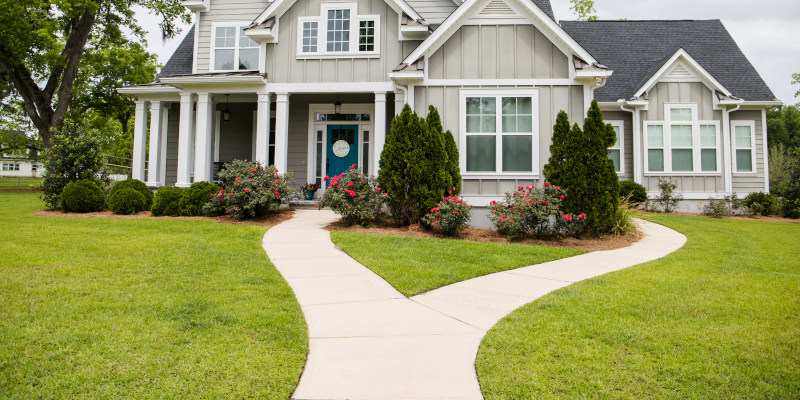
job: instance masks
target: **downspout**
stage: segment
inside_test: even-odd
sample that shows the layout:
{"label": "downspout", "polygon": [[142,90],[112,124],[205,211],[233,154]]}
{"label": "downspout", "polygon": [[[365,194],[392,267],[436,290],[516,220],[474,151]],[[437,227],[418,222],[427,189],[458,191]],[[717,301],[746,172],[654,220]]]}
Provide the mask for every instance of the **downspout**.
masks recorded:
{"label": "downspout", "polygon": [[[399,85],[396,81],[393,80],[392,82],[395,89],[399,90],[399,91],[403,92],[403,96],[404,104],[409,104],[408,99],[408,91],[406,87],[404,86]],[[399,115],[402,110],[399,110],[395,109],[395,115]]]}
{"label": "downspout", "polygon": [[641,143],[641,129],[639,121],[639,114],[635,107],[632,109],[626,109],[624,101],[620,101],[620,109],[623,111],[632,113],[632,122],[633,130],[632,134],[633,140],[633,178],[635,183],[642,184],[643,178],[642,172],[644,167],[642,164]]}

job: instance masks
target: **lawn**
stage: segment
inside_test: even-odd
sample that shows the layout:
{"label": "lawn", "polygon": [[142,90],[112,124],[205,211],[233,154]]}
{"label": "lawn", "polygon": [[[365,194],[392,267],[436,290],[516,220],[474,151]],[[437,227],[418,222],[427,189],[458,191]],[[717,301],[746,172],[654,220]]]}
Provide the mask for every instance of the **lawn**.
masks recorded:
{"label": "lawn", "polygon": [[2,177],[0,180],[0,190],[5,190],[28,189],[32,189],[37,187],[41,183],[41,179],[35,178],[28,178],[6,177]]}
{"label": "lawn", "polygon": [[503,243],[491,243],[451,240],[447,239],[434,239],[334,231],[330,233],[333,242],[355,259],[380,276],[406,296],[411,296],[457,282],[492,273],[550,261],[585,253],[586,251],[564,248]]}
{"label": "lawn", "polygon": [[684,233],[689,239],[685,247],[660,260],[578,283],[550,294],[516,311],[498,323],[483,340],[476,365],[485,399],[561,399],[565,398],[632,399],[800,399],[800,224],[795,224],[655,215],[646,217]]}
{"label": "lawn", "polygon": [[266,228],[246,225],[231,225],[205,221],[162,219],[73,219],[32,216],[32,211],[43,206],[35,194],[0,193],[0,225],[3,231],[0,276],[0,399],[142,399],[161,398],[200,399],[245,398],[288,399],[301,374],[307,352],[307,333],[303,316],[293,294],[262,251],[261,240]]}

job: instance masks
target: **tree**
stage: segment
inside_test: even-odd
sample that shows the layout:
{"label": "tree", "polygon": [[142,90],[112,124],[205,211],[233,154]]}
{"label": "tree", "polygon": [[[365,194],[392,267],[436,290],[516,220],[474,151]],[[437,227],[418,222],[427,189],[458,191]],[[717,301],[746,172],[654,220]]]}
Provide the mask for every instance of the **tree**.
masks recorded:
{"label": "tree", "polygon": [[447,158],[446,169],[450,176],[452,183],[452,189],[453,195],[460,194],[462,177],[461,179],[459,160],[459,155],[456,143],[453,135],[451,131],[444,132],[441,122],[440,116],[437,109],[433,106],[429,106],[429,112],[426,118],[426,122],[429,128],[438,136],[443,137]]}
{"label": "tree", "polygon": [[[587,232],[595,234],[606,232],[611,228],[619,201],[619,183],[613,162],[608,156],[608,148],[616,142],[616,136],[612,126],[603,122],[603,117],[596,100],[593,100],[582,129],[575,123],[565,140],[554,140],[554,144],[563,143],[563,149],[555,149],[548,163],[551,174],[547,176],[551,183],[566,189],[567,194],[563,204],[566,212],[572,214],[587,213]],[[563,134],[564,118],[561,116],[558,130]]]}
{"label": "tree", "polygon": [[173,37],[177,32],[176,23],[179,19],[188,22],[190,15],[179,0],[65,0],[57,2],[38,0],[0,0],[0,62],[0,70],[22,101],[25,112],[39,133],[45,148],[49,148],[53,134],[61,129],[73,98],[73,91],[87,43],[116,43],[129,31],[136,37],[143,38],[144,33],[135,18],[133,6],[141,6],[162,17],[161,28],[163,37]]}
{"label": "tree", "polygon": [[[410,136],[417,136],[416,130],[421,129],[417,115],[411,111],[410,105],[406,104],[400,114],[391,121],[390,134],[387,139],[379,161],[380,170],[378,177],[378,182],[381,188],[389,195],[388,203],[393,219],[403,225],[409,225],[411,221],[414,207],[406,177],[406,171],[408,167],[410,149],[412,144]],[[408,131],[415,131],[414,134]]]}
{"label": "tree", "polygon": [[584,21],[591,20],[597,20],[596,11],[593,0],[570,0],[571,5],[570,10],[574,12],[578,20]]}
{"label": "tree", "polygon": [[566,146],[570,133],[570,127],[568,114],[563,110],[558,113],[554,127],[554,131],[550,148],[550,158],[548,162],[544,167],[543,172],[546,178],[553,182],[559,181],[561,177],[560,173],[563,168],[563,164],[565,159],[565,153]]}
{"label": "tree", "polygon": [[[793,80],[792,83],[793,84],[800,84],[800,73],[796,73],[792,75]],[[795,93],[795,97],[800,97],[800,90],[799,90]]]}
{"label": "tree", "polygon": [[788,149],[800,148],[800,110],[797,105],[783,106],[772,108],[767,110],[768,142],[769,148],[771,149],[777,146],[784,146]]}

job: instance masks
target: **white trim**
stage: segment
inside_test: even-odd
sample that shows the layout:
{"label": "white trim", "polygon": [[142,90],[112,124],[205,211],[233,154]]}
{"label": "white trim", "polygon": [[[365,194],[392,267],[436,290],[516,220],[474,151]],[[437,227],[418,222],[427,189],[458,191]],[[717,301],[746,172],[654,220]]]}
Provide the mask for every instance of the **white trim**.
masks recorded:
{"label": "white trim", "polygon": [[[251,24],[257,25],[261,24],[270,18],[274,16],[278,19],[290,8],[292,7],[297,0],[274,0]],[[405,13],[408,16],[415,21],[423,20],[421,16],[403,0],[384,0],[393,10],[399,14]]]}
{"label": "white trim", "polygon": [[638,98],[648,91],[659,82],[666,81],[662,79],[672,70],[672,67],[680,62],[685,63],[682,65],[690,67],[687,69],[694,73],[699,79],[709,87],[718,91],[727,96],[732,96],[730,92],[684,50],[680,47],[673,55],[631,98]]}
{"label": "white trim", "polygon": [[[320,16],[306,16],[298,17],[297,22],[296,59],[324,59],[347,58],[380,58],[381,26],[380,15],[358,15],[358,3],[324,2],[320,4]],[[350,19],[348,51],[327,51],[327,43],[328,10],[348,10],[350,14]],[[359,51],[360,25],[364,21],[374,21],[373,47],[373,51]],[[317,22],[317,37],[316,52],[303,52],[304,29],[303,25],[308,22]]]}
{"label": "white trim", "polygon": [[[213,72],[226,72],[249,71],[259,71],[262,57],[263,57],[262,46],[259,42],[258,47],[241,47],[240,38],[241,40],[241,31],[251,24],[248,21],[232,22],[213,22],[211,27],[209,52],[209,64],[208,71]],[[234,27],[236,32],[235,36],[233,61],[234,69],[216,69],[215,63],[216,59],[216,34],[217,28],[229,28]],[[259,54],[258,58],[259,62],[259,67],[252,69],[239,69],[239,57],[241,49],[258,49]],[[230,47],[224,47],[221,49],[230,50]]]}
{"label": "white trim", "polygon": [[[246,93],[253,93],[255,90],[251,84],[262,84],[267,83],[263,76],[255,75],[239,76],[221,75],[219,76],[202,76],[180,77],[169,77],[161,78],[161,81],[166,84],[179,86],[182,85],[211,85],[234,84],[247,84],[249,89]],[[228,89],[229,87],[218,88],[222,90]],[[182,91],[176,88],[176,90],[179,94]]]}
{"label": "white trim", "polygon": [[[683,200],[704,200],[713,199],[720,200],[727,196],[727,193],[713,192],[678,192],[682,194]],[[648,191],[647,195],[649,199],[655,199],[661,194],[658,192],[654,192]]]}
{"label": "white trim", "polygon": [[[459,94],[459,140],[460,166],[462,179],[482,179],[495,178],[509,179],[516,176],[525,176],[519,179],[539,179],[540,172],[539,121],[539,92],[537,88],[493,88],[491,89],[460,89]],[[530,97],[532,101],[532,130],[530,134],[532,138],[532,168],[530,172],[519,171],[504,173],[502,169],[503,156],[502,151],[502,138],[506,136],[519,135],[513,133],[505,134],[502,130],[502,101],[496,102],[496,127],[494,135],[496,141],[495,172],[467,172],[467,161],[466,102],[467,97]],[[521,136],[527,136],[526,132]]]}
{"label": "white trim", "polygon": [[194,16],[194,21],[196,21],[194,27],[194,42],[192,71],[193,75],[198,73],[198,65],[199,43],[199,31],[200,13],[195,11]]}
{"label": "white trim", "polygon": [[210,11],[211,7],[210,0],[182,0],[183,6],[196,13]]}
{"label": "white trim", "polygon": [[[358,125],[358,166],[363,167],[363,134],[364,130],[369,130],[373,138],[375,137],[374,127],[375,117],[375,103],[357,103],[355,104],[343,104],[341,114],[370,114],[370,121],[316,121],[316,114],[321,113],[330,114],[334,113],[334,106],[331,104],[309,104],[309,112],[308,119],[309,123],[307,152],[308,158],[307,167],[307,176],[308,182],[313,182],[317,179],[316,174],[316,147],[317,143],[316,136],[316,132],[318,128],[322,130],[322,156],[321,177],[328,175],[326,166],[327,148],[327,125]],[[375,153],[374,144],[375,140],[369,140],[372,147],[370,150],[370,158]],[[324,191],[326,187],[326,183],[322,180],[320,188]]]}
{"label": "white trim", "polygon": [[607,123],[615,127],[619,127],[620,132],[619,137],[619,149],[613,148],[609,148],[609,151],[614,150],[620,150],[620,170],[616,171],[618,176],[626,174],[625,155],[625,136],[624,121],[620,120],[608,120],[603,122]]}
{"label": "white trim", "polygon": [[191,184],[191,176],[193,172],[194,145],[195,127],[195,114],[194,110],[195,100],[195,94],[187,92],[182,92],[181,95],[179,126],[179,134],[176,187],[189,187]]}
{"label": "white trim", "polygon": [[253,110],[252,115],[251,143],[251,161],[259,161],[256,154],[257,150],[257,139],[258,117],[258,110]]}
{"label": "white trim", "polygon": [[[117,88],[116,91],[121,94],[131,95],[152,95],[162,97],[177,98],[181,91],[178,89],[171,86],[161,85],[148,85],[146,86],[130,86]],[[149,100],[152,99],[148,96],[145,100]]]}
{"label": "white trim", "polygon": [[163,150],[161,147],[165,133],[163,130],[163,113],[164,111],[162,102],[155,101],[150,103],[150,122],[149,143],[148,166],[146,177],[147,178],[146,185],[149,187],[160,187],[164,183],[160,180],[159,173],[161,169],[161,158],[160,154]]}
{"label": "white trim", "polygon": [[133,179],[145,181],[147,149],[146,150],[148,123],[148,111],[147,102],[139,99],[135,104],[134,131],[134,135],[132,163],[132,171],[131,175]]}
{"label": "white trim", "polygon": [[[460,86],[479,87],[502,86],[554,86],[577,85],[584,85],[584,83],[576,81],[572,79],[426,79],[421,82],[421,86]],[[417,73],[421,71],[396,71],[389,74],[393,78],[393,74],[398,74],[402,72],[410,73],[412,72]]]}
{"label": "white trim", "polygon": [[221,111],[215,109],[215,121],[214,144],[214,153],[213,162],[219,162],[219,150],[221,139]]}
{"label": "white trim", "polygon": [[765,189],[764,193],[770,194],[769,166],[768,153],[768,137],[767,120],[766,109],[762,109],[762,142],[763,164],[763,170],[765,185]]}
{"label": "white trim", "polygon": [[777,101],[745,101],[742,103],[742,107],[774,107],[778,106],[783,105],[783,101],[779,101],[775,100]]}
{"label": "white trim", "polygon": [[[724,169],[722,165],[723,158],[721,157],[722,149],[720,122],[715,120],[699,120],[698,105],[693,103],[664,103],[664,121],[644,121],[643,125],[644,129],[642,133],[643,143],[643,176],[722,176]],[[672,158],[672,125],[690,125],[692,130],[692,171],[673,171]],[[711,147],[703,147],[701,143],[701,127],[707,125],[714,125],[716,132],[716,141],[715,152],[717,169],[713,171],[702,171],[702,150]],[[649,152],[650,148],[663,150],[664,171],[649,171]],[[663,147],[652,147],[648,144],[649,139],[648,130],[650,126],[661,126],[663,130]],[[690,108],[692,112],[692,121],[670,121],[672,108]],[[679,147],[683,149],[688,147]]]}
{"label": "white trim", "polygon": [[[731,120],[730,125],[731,123],[732,168],[732,172],[733,176],[750,176],[757,175],[758,171],[756,152],[756,143],[755,136],[756,138],[755,121],[751,120]],[[751,147],[750,147],[752,171],[741,172],[737,171],[737,158],[736,151],[738,150],[736,142],[736,128],[740,126],[745,126],[750,128],[750,137]]]}
{"label": "white trim", "polygon": [[462,196],[463,200],[474,207],[488,207],[492,201],[500,201],[505,197],[502,195],[498,195],[494,196],[488,195],[482,195],[466,196]]}
{"label": "white trim", "polygon": [[723,187],[725,193],[731,193],[733,189],[733,180],[732,176],[733,166],[731,158],[731,142],[730,119],[730,109],[726,107],[722,107],[722,112],[723,150],[724,157],[723,160],[723,180],[724,178]]}
{"label": "white trim", "polygon": [[268,83],[263,91],[270,92],[297,93],[357,93],[361,92],[372,93],[379,91],[389,92],[394,91],[394,85],[390,82],[356,82],[352,83]]}

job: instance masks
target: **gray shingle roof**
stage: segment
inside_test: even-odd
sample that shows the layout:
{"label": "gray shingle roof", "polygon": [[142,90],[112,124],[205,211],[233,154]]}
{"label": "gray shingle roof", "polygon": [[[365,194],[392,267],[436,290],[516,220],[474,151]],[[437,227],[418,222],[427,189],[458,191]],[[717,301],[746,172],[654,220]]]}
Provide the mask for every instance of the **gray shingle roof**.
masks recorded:
{"label": "gray shingle roof", "polygon": [[776,101],[775,96],[743,53],[719,20],[624,21],[561,21],[561,26],[585,49],[600,62],[614,71],[604,87],[597,90],[594,96],[600,101],[615,101],[619,99],[629,99],[679,49],[683,49],[735,96],[750,101]]}
{"label": "gray shingle roof", "polygon": [[554,14],[551,5],[550,0],[533,0],[533,2],[547,14],[551,19],[555,20]]}
{"label": "gray shingle roof", "polygon": [[174,53],[160,72],[157,81],[161,78],[166,77],[191,74],[193,70],[194,34],[195,26],[192,26]]}

